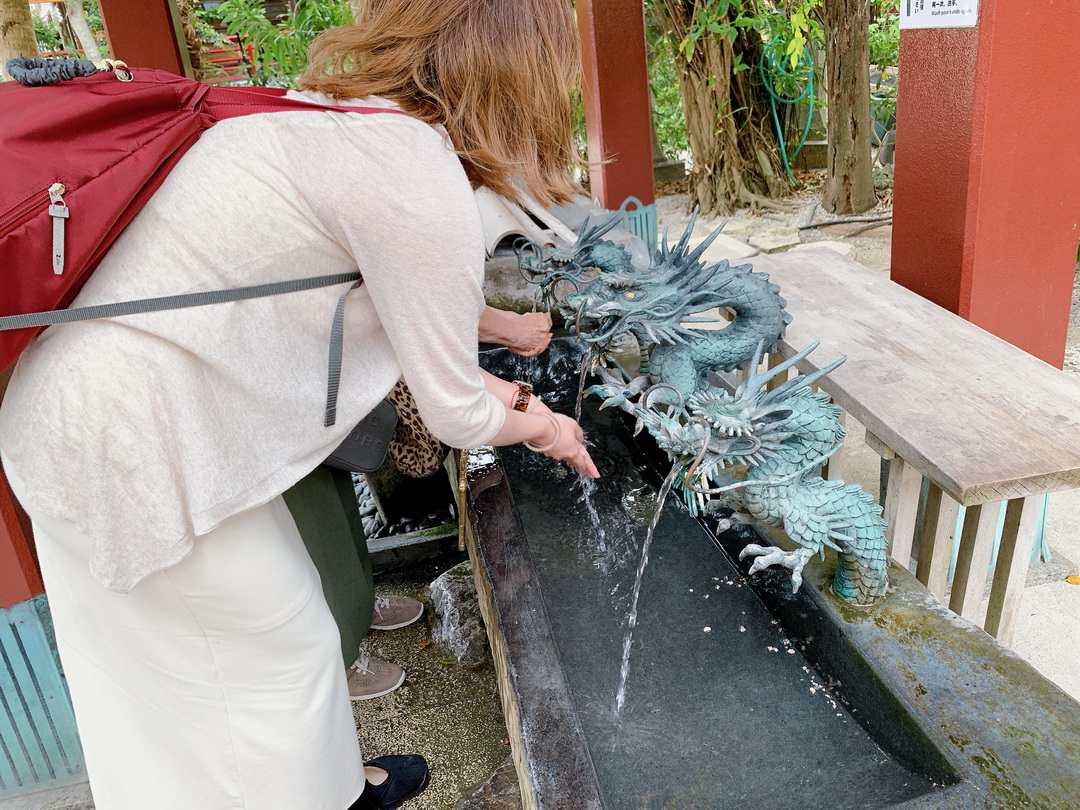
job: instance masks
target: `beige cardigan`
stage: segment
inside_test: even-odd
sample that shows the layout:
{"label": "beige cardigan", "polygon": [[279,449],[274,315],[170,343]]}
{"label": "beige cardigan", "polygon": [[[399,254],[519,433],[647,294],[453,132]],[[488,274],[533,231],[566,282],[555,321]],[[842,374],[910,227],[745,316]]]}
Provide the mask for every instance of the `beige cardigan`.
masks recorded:
{"label": "beige cardigan", "polygon": [[[343,366],[336,427],[323,427],[329,329],[342,286],[186,310],[50,327],[23,353],[0,411],[0,445],[27,486],[28,498],[46,514],[73,522],[94,540],[90,570],[107,588],[126,593],[144,576],[182,560],[196,539],[230,516],[270,501],[318,465],[403,375],[430,430],[452,447],[486,444],[502,426],[506,409],[485,390],[477,366],[477,323],[482,308],[483,236],[474,196],[460,163],[439,131],[403,115],[357,115],[307,110],[225,120],[203,135],[117,241],[75,302],[75,306],[361,270],[366,282],[347,298]],[[307,92],[301,96],[324,104],[328,100]],[[385,100],[369,99],[364,104],[391,106]]]}

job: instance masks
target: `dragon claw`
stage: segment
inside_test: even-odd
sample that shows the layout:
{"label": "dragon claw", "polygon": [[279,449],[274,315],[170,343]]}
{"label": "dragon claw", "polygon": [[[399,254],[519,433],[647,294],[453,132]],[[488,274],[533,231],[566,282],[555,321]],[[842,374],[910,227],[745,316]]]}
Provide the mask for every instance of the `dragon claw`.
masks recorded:
{"label": "dragon claw", "polygon": [[764,547],[757,544],[748,544],[739,554],[740,561],[748,556],[756,557],[748,573],[752,575],[776,564],[791,570],[791,578],[793,593],[797,593],[802,583],[802,570],[807,562],[814,555],[814,550],[803,547],[791,552],[775,546]]}

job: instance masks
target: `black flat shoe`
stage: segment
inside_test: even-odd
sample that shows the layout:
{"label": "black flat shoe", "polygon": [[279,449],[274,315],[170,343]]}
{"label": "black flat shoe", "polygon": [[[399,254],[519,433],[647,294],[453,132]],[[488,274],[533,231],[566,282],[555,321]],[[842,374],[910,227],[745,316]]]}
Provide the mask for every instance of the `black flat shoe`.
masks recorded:
{"label": "black flat shoe", "polygon": [[387,771],[388,778],[379,785],[367,783],[362,794],[348,810],[394,810],[406,801],[421,793],[427,786],[430,772],[425,759],[418,755],[381,756],[363,764]]}

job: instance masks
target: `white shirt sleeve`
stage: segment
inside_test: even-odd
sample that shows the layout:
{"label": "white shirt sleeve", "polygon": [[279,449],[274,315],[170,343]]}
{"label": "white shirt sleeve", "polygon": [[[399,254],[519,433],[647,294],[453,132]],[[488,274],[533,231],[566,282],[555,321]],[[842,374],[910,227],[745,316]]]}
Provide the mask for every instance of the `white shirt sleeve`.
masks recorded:
{"label": "white shirt sleeve", "polygon": [[482,225],[472,189],[458,159],[441,133],[421,122],[396,114],[361,115],[332,113],[304,114],[280,129],[281,139],[292,172],[323,230],[355,259],[383,329],[386,333],[426,426],[442,441],[457,448],[485,445],[502,427],[506,408],[485,389],[477,363],[477,327],[485,303],[483,294],[484,252]]}

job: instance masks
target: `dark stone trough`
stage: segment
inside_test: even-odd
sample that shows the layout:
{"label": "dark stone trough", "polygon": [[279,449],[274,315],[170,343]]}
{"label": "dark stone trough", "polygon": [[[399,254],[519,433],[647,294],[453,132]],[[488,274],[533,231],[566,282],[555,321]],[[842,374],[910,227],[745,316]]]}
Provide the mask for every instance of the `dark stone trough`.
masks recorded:
{"label": "dark stone trough", "polygon": [[[854,609],[836,599],[829,588],[833,560],[809,564],[801,592],[792,597],[788,571],[766,572],[748,580],[736,553],[758,537],[746,526],[717,535],[671,496],[664,508],[644,571],[621,712],[616,709],[630,608],[643,543],[664,468],[662,454],[634,437],[624,413],[599,412],[587,401],[583,420],[603,477],[589,497],[567,467],[517,447],[475,462],[469,476],[473,559],[525,806],[557,810],[713,808],[1055,808],[1080,807],[1080,738],[1076,721],[1079,705],[985,633],[941,607],[914,577],[893,566],[890,596],[874,609]],[[485,355],[485,365],[507,378],[531,379],[552,407],[570,409],[577,384],[577,344],[562,340],[543,367],[500,351]]]}

